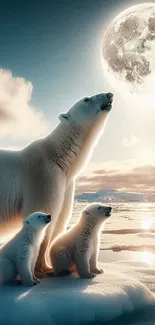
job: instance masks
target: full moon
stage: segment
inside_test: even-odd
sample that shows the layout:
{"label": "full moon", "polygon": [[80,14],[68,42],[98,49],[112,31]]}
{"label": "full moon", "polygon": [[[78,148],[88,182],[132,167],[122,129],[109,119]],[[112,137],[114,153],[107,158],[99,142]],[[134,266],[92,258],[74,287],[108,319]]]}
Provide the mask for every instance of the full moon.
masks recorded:
{"label": "full moon", "polygon": [[129,98],[133,99],[134,103],[144,106],[155,106],[155,3],[146,3],[133,6],[122,12],[110,23],[104,35],[101,52],[101,59],[105,75],[114,88],[124,96]]}

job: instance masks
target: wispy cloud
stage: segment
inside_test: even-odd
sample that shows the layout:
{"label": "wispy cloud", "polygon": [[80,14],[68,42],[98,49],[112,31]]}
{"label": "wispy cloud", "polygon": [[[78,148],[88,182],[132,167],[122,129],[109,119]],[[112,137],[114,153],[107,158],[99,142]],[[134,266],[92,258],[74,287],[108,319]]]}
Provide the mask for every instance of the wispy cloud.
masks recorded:
{"label": "wispy cloud", "polygon": [[42,112],[38,112],[31,104],[31,99],[33,87],[31,82],[27,81],[23,78],[15,77],[12,74],[9,70],[0,69],[0,138],[6,138],[8,137],[14,139],[20,138],[21,139],[33,139],[39,136],[43,136],[47,132],[48,126],[46,119]]}
{"label": "wispy cloud", "polygon": [[108,168],[100,169],[95,170],[89,174],[80,176],[77,180],[76,187],[76,193],[80,193],[88,191],[96,191],[102,189],[100,188],[105,188],[121,190],[139,192],[146,193],[144,192],[151,193],[155,193],[155,165],[149,165],[130,167],[126,163],[126,168],[122,169],[118,167],[118,161],[116,164],[117,167],[112,169]]}
{"label": "wispy cloud", "polygon": [[124,137],[123,141],[123,145],[126,147],[131,147],[137,145],[140,141],[140,139],[133,133],[128,137]]}

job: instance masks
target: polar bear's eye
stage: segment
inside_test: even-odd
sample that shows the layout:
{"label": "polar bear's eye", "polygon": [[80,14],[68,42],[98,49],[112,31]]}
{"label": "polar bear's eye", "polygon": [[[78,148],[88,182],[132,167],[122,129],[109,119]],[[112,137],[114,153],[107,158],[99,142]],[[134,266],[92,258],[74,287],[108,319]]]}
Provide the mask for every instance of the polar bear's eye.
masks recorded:
{"label": "polar bear's eye", "polygon": [[102,207],[100,206],[99,205],[98,210],[101,210]]}
{"label": "polar bear's eye", "polygon": [[42,215],[38,215],[38,220],[41,216]]}
{"label": "polar bear's eye", "polygon": [[84,102],[87,102],[89,99],[89,97],[86,97],[84,100]]}

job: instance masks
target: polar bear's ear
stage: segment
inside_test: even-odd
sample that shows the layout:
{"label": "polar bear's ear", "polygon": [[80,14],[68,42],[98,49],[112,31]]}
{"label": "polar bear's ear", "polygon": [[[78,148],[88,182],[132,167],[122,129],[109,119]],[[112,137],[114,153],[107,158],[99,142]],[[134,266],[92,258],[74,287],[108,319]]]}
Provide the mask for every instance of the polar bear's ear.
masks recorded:
{"label": "polar bear's ear", "polygon": [[67,125],[69,124],[70,116],[70,114],[68,113],[62,113],[61,115],[60,113],[58,117],[61,122]]}
{"label": "polar bear's ear", "polygon": [[85,210],[82,212],[86,215],[90,215],[88,211],[86,210]]}
{"label": "polar bear's ear", "polygon": [[24,221],[25,224],[29,224],[29,221],[25,220]]}

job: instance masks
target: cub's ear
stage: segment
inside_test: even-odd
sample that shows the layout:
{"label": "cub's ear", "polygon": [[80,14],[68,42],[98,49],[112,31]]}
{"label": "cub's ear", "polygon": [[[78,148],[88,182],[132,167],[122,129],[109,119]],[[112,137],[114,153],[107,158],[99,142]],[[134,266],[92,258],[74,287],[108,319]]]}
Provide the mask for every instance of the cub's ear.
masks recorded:
{"label": "cub's ear", "polygon": [[60,113],[58,117],[61,122],[67,125],[69,124],[70,116],[70,114],[68,113],[62,113],[61,115]]}
{"label": "cub's ear", "polygon": [[86,209],[85,211],[84,209],[83,214],[87,216],[90,215],[88,211]]}
{"label": "cub's ear", "polygon": [[29,221],[25,220],[24,221],[23,223],[25,224],[29,224]]}

